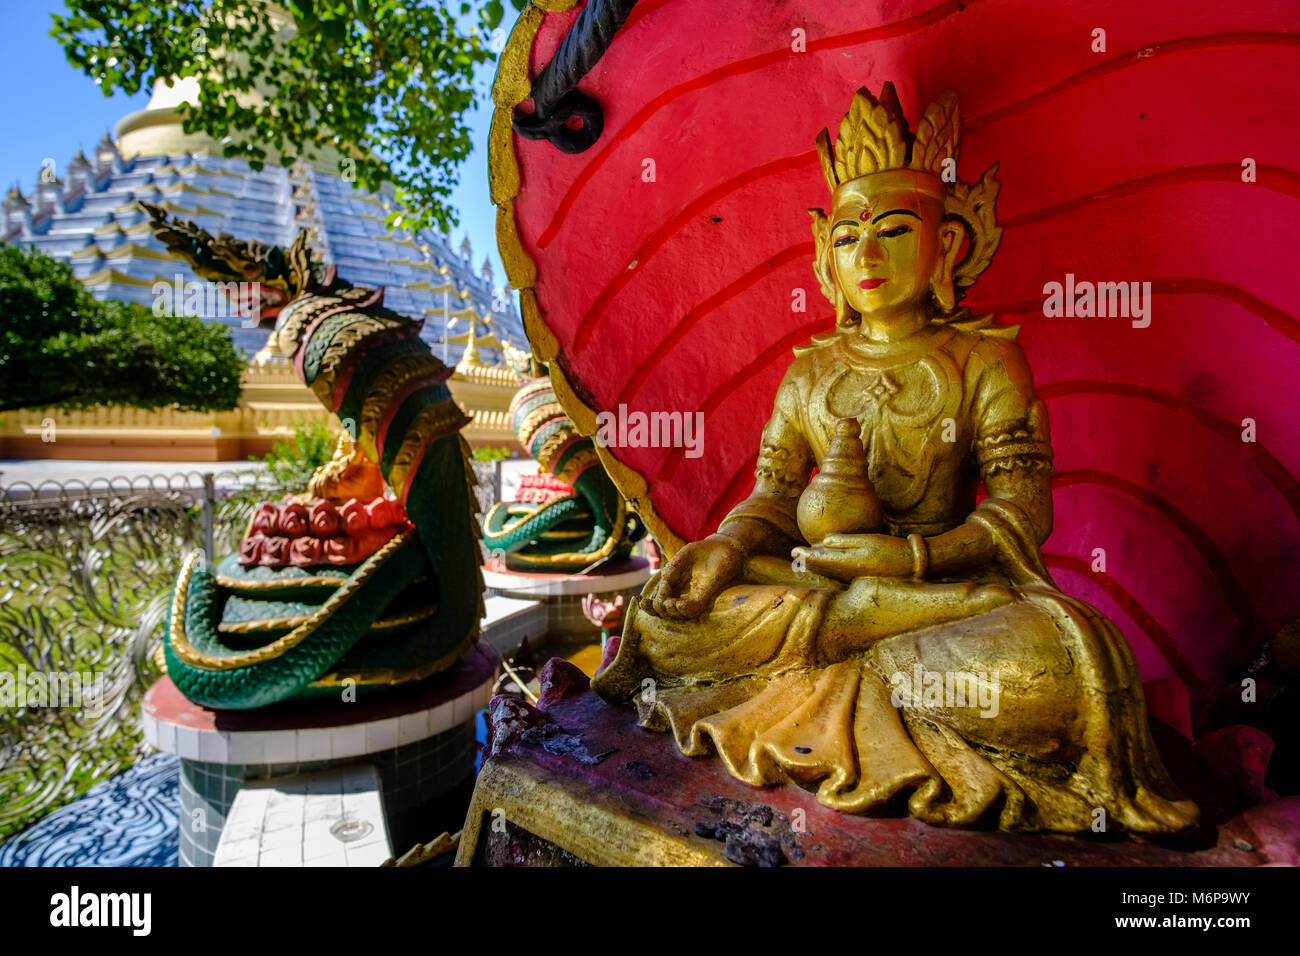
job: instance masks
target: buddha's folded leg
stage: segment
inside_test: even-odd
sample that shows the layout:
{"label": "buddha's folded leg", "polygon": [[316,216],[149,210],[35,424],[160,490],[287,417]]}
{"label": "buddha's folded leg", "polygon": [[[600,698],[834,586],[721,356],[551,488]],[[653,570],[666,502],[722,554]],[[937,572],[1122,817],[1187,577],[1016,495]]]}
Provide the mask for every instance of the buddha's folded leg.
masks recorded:
{"label": "buddha's folded leg", "polygon": [[818,631],[815,650],[817,663],[830,664],[867,649],[881,640],[905,632],[975,618],[1015,601],[1016,593],[1011,587],[998,583],[948,582],[927,582],[910,579],[862,577],[855,580],[847,587],[835,593],[827,607]]}
{"label": "buddha's folded leg", "polygon": [[1045,586],[1019,590],[1019,600],[1005,608],[958,623],[903,634],[876,643],[864,658],[873,675],[891,688],[891,700],[919,751],[933,764],[945,786],[927,794],[917,790],[911,801],[912,814],[935,822],[970,822],[949,817],[966,793],[984,792],[1001,828],[1077,832],[1101,827],[1152,833],[1177,832],[1195,825],[1196,809],[1171,782],[1151,741],[1137,666],[1129,646],[1114,624],[1088,605]]}
{"label": "buddha's folded leg", "polygon": [[650,605],[662,579],[657,574],[628,608],[617,659],[593,680],[593,688],[610,700],[624,701],[641,689],[641,681],[648,677],[670,684],[677,683],[706,684],[808,662],[813,640],[832,592],[781,585],[743,584],[723,590],[700,618],[685,620],[662,618],[651,613]]}
{"label": "buddha's folded leg", "polygon": [[662,579],[657,574],[628,609],[618,657],[592,684],[606,699],[621,700],[641,690],[641,681],[650,676],[667,684],[708,684],[758,675],[772,676],[788,669],[828,664],[868,648],[873,642],[899,632],[909,620],[913,626],[957,620],[984,612],[1013,600],[1011,588],[1000,585],[926,583],[907,580],[861,578],[846,587],[805,587],[790,583],[744,583],[723,590],[697,619],[680,620],[658,617],[649,610]]}
{"label": "buddha's folded leg", "polygon": [[[747,585],[727,590],[698,622],[671,622],[631,609],[613,681],[595,687],[610,700],[635,697],[646,727],[671,731],[684,754],[705,755],[715,750],[731,774],[755,786],[793,780],[816,787],[820,802],[846,812],[876,812],[904,798],[911,814],[930,823],[1076,832],[1104,825],[1135,832],[1172,833],[1195,825],[1196,812],[1169,780],[1150,740],[1135,659],[1119,631],[1096,610],[1051,588],[860,581],[842,591]],[[905,633],[886,634],[908,602],[934,623]]]}

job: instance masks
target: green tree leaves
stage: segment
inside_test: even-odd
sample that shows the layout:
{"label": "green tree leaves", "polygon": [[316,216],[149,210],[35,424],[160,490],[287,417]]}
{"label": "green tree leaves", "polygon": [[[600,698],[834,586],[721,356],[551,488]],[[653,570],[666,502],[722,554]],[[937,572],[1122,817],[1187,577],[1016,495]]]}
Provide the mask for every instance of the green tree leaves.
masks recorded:
{"label": "green tree leaves", "polygon": [[[54,16],[51,34],[63,45],[70,62],[96,80],[106,95],[117,89],[133,94],[161,79],[198,77],[199,99],[186,112],[185,131],[205,133],[223,144],[225,155],[246,157],[257,169],[267,160],[289,165],[299,156],[325,163],[354,159],[350,172],[359,188],[376,193],[385,181],[393,184],[397,203],[414,213],[405,225],[450,230],[457,218],[445,201],[456,181],[455,170],[472,149],[464,114],[474,101],[473,79],[476,65],[494,59],[487,40],[504,18],[503,0],[469,3],[416,0],[286,0],[281,6],[258,0],[170,0],[165,4],[143,4],[135,0],[66,0],[67,14]],[[477,27],[465,32],[459,20],[478,9]],[[510,0],[520,10],[525,0]]]}
{"label": "green tree leaves", "polygon": [[278,439],[274,442],[270,453],[260,459],[268,466],[268,474],[277,487],[284,487],[295,493],[306,491],[309,482],[316,469],[331,461],[339,435],[322,422],[302,418],[293,423],[293,436],[288,439]]}
{"label": "green tree leaves", "polygon": [[228,327],[191,315],[157,315],[142,306],[113,301],[100,303],[82,287],[68,266],[31,249],[15,246],[0,246],[0,338],[0,409],[66,407],[107,404],[154,408],[175,404],[182,410],[223,411],[235,408],[240,396],[240,376],[247,360],[233,347]]}

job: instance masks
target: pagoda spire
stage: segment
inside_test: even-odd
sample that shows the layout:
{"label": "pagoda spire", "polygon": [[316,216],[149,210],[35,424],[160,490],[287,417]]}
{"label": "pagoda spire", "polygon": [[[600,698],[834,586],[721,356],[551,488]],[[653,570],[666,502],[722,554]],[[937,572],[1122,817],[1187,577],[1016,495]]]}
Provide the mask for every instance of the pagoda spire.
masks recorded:
{"label": "pagoda spire", "polygon": [[483,365],[477,346],[477,330],[476,323],[479,317],[472,307],[468,311],[467,319],[468,323],[468,328],[465,352],[457,366],[458,370],[464,367],[479,367]]}
{"label": "pagoda spire", "polygon": [[3,218],[3,232],[9,234],[16,232],[24,236],[30,236],[33,224],[32,213],[28,199],[23,196],[19,184],[15,183],[9,190],[4,199],[2,208]]}

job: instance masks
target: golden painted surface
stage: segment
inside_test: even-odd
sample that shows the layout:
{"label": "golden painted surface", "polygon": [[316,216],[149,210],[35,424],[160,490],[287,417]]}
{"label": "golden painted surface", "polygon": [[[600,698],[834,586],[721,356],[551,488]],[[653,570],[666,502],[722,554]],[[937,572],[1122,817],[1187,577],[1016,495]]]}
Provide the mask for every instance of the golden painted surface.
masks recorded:
{"label": "golden painted surface", "polygon": [[222,574],[216,574],[216,580],[219,587],[236,592],[273,592],[279,590],[294,590],[305,587],[321,587],[335,589],[347,583],[347,575],[329,576],[330,575],[260,580],[249,580],[230,577]]}
{"label": "golden painted surface", "polygon": [[[316,294],[306,303],[298,303],[284,323],[273,333],[281,355],[292,356],[297,353],[302,335],[320,315],[326,312],[343,312],[349,307],[361,308],[376,296],[376,289],[362,287],[355,287],[341,290],[332,295]],[[295,296],[308,287],[309,277],[309,260],[305,260],[301,272],[301,285],[295,286]],[[295,243],[295,248],[300,240],[305,240],[305,233],[300,233]]]}
{"label": "golden painted surface", "polygon": [[391,857],[379,866],[383,867],[406,867],[419,866],[430,862],[442,855],[458,850],[461,832],[453,834],[445,832],[426,844],[417,844],[400,857]]}
{"label": "golden painted surface", "polygon": [[830,534],[874,533],[881,530],[881,510],[879,501],[869,477],[869,463],[858,435],[859,427],[855,418],[839,419],[820,471],[809,482],[799,497],[796,515],[797,525],[804,540],[812,544],[821,544]]}
{"label": "golden painted surface", "polygon": [[722,843],[695,840],[660,829],[656,824],[627,813],[625,802],[613,794],[592,792],[587,784],[551,773],[538,766],[504,754],[485,762],[479,775],[459,845],[455,866],[471,866],[478,848],[498,821],[505,821],[555,845],[594,866],[731,866],[722,855]]}
{"label": "golden painted surface", "polygon": [[[311,615],[275,618],[233,623],[219,623],[217,632],[225,634],[253,634],[294,628],[307,623],[311,620]],[[437,611],[437,603],[432,603],[405,613],[377,620],[369,626],[371,631],[379,631],[404,627],[432,617]]]}
{"label": "golden painted surface", "polygon": [[443,367],[442,363],[430,353],[400,357],[383,368],[369,387],[361,410],[358,431],[358,441],[367,455],[376,461],[380,457],[377,442],[379,427],[395,396],[410,382],[422,377],[434,375]]}
{"label": "golden painted surface", "polygon": [[310,387],[321,403],[327,407],[331,406],[336,374],[340,365],[364,339],[377,332],[402,327],[405,323],[381,316],[366,316],[358,319],[335,335],[326,349],[315,380]]}
{"label": "golden painted surface", "polygon": [[473,635],[460,647],[435,660],[416,667],[403,669],[375,668],[329,672],[311,683],[311,688],[341,688],[355,686],[389,686],[420,681],[447,670],[459,662],[479,640],[479,629],[476,625]]}
{"label": "golden painted surface", "polygon": [[[513,554],[511,559],[521,564],[531,565],[544,571],[553,566],[585,561],[589,564],[594,564],[605,558],[613,552],[619,543],[619,536],[611,534],[598,550],[586,552],[565,552],[538,556],[534,556],[519,552]],[[624,504],[620,501],[616,515],[616,526],[621,525],[626,515]],[[544,535],[550,539],[552,535]]]}
{"label": "golden painted surface", "polygon": [[[530,286],[520,288],[520,304],[523,323],[535,356],[543,363],[551,362],[558,355],[559,349],[558,341],[543,319],[537,301],[535,292]],[[498,210],[499,220],[506,207],[502,206]],[[506,248],[505,240],[499,240],[502,248]],[[513,242],[518,243],[518,237],[515,233]],[[509,218],[513,223],[513,211]]]}
{"label": "golden painted surface", "polygon": [[[713,536],[680,548],[629,609],[617,658],[591,685],[610,701],[636,703],[645,727],[671,733],[684,755],[718,757],[733,776],[755,786],[797,782],[837,811],[872,813],[897,805],[930,824],[1066,832],[1100,829],[1162,835],[1194,828],[1199,812],[1172,784],[1150,738],[1137,663],[1121,632],[1098,611],[1055,587],[1039,550],[1052,528],[1052,450],[1047,413],[1013,329],[959,307],[964,292],[990,262],[998,242],[992,169],[973,188],[953,181],[960,134],[957,97],[945,93],[910,134],[891,84],[878,97],[858,90],[833,146],[825,129],[816,139],[833,201],[831,214],[813,210],[817,278],[836,312],[836,330],[795,351],[761,438],[753,493],[729,513]],[[989,496],[976,507],[976,486],[982,478]]]}
{"label": "golden painted surface", "polygon": [[[472,644],[477,643],[477,635],[468,644],[433,661],[417,667],[400,670],[390,669],[364,669],[327,673],[309,685],[314,688],[325,689],[365,686],[390,686],[424,680],[434,675],[448,670],[463,658]],[[153,662],[163,674],[167,673],[164,649],[160,644],[153,656]]]}
{"label": "golden painted surface", "polygon": [[459,430],[468,420],[464,412],[450,399],[423,407],[415,416],[406,430],[402,443],[389,470],[389,484],[400,496],[404,493],[412,468],[420,463],[418,457],[431,443],[435,436]]}

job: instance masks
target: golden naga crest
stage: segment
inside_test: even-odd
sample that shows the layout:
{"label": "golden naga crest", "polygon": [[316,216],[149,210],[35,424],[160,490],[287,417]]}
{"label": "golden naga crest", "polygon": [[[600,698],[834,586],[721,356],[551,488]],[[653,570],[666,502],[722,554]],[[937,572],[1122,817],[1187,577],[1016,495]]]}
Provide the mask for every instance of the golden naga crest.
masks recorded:
{"label": "golden naga crest", "polygon": [[[833,197],[843,185],[866,176],[894,171],[909,172],[918,189],[942,201],[945,221],[960,222],[966,230],[969,247],[952,274],[955,298],[958,303],[991,262],[1001,240],[1002,230],[997,224],[995,207],[1000,185],[995,176],[999,164],[993,164],[973,186],[957,179],[956,170],[960,147],[960,121],[957,95],[947,90],[927,108],[914,134],[910,131],[892,82],[885,82],[878,99],[865,87],[858,90],[842,122],[832,150],[828,128],[823,128],[815,138],[822,170]],[[845,325],[844,304],[837,293],[830,252],[831,219],[823,209],[809,209],[816,248],[814,269],[823,295],[837,308],[837,324]],[[955,317],[961,312],[936,306],[936,318]]]}
{"label": "golden naga crest", "polygon": [[192,221],[169,218],[164,207],[137,199],[137,204],[150,218],[151,230],[172,256],[188,263],[197,276],[216,282],[239,281],[257,283],[262,301],[260,305],[262,319],[274,318],[280,307],[314,286],[320,266],[313,256],[307,231],[302,231],[287,248],[271,247],[255,240],[242,240],[222,231],[216,237]]}

